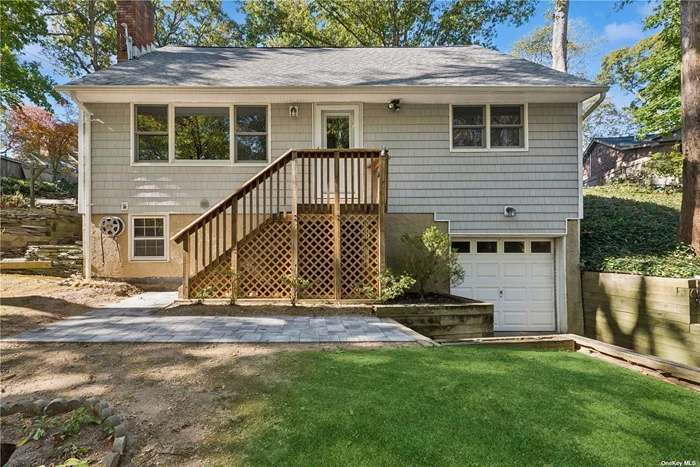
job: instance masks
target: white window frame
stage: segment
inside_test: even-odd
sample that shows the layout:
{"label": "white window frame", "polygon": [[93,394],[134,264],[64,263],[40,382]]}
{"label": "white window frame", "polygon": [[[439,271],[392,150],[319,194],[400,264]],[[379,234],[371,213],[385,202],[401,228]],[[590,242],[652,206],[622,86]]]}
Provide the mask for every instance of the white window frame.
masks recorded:
{"label": "white window frame", "polygon": [[[484,103],[475,102],[471,103],[449,104],[449,138],[450,152],[458,153],[461,152],[525,152],[529,151],[529,129],[528,118],[529,114],[528,103]],[[522,147],[502,147],[498,146],[494,147],[491,146],[491,105],[496,106],[522,106],[523,112],[523,136],[524,142]],[[486,133],[484,137],[486,142],[485,146],[477,147],[455,147],[453,135],[454,132],[453,121],[454,112],[453,107],[472,107],[483,106],[485,109],[485,123],[484,130]]]}
{"label": "white window frame", "polygon": [[[129,215],[129,237],[128,241],[129,255],[129,262],[169,262],[169,242],[169,215],[165,214],[139,214],[137,215]],[[164,257],[138,257],[134,256],[134,242],[136,239],[134,232],[134,219],[150,219],[152,218],[160,218],[164,219],[164,233],[163,237],[164,243]],[[145,238],[143,237],[139,237],[140,240]],[[153,239],[149,237],[144,239]]]}
{"label": "white window frame", "polygon": [[[240,165],[265,167],[271,162],[271,145],[272,141],[271,120],[271,103],[231,103],[227,104],[217,103],[169,103],[139,102],[130,102],[130,166],[189,166],[210,167]],[[224,107],[229,108],[229,132],[230,152],[228,160],[175,160],[175,107]],[[168,161],[136,161],[136,109],[138,105],[168,106]],[[238,162],[236,153],[235,110],[236,106],[247,107],[266,107],[267,143],[266,161],[242,161]]]}
{"label": "white window frame", "polygon": [[313,137],[314,147],[320,149],[323,147],[324,135],[323,112],[333,112],[342,113],[353,112],[353,142],[352,149],[360,149],[364,147],[363,134],[363,106],[361,102],[358,104],[313,104]]}

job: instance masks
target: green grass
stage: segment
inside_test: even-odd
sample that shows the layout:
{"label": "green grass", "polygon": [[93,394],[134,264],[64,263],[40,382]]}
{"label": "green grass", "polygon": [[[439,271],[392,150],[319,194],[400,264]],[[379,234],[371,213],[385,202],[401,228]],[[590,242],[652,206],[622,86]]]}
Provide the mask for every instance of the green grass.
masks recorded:
{"label": "green grass", "polygon": [[606,185],[608,186],[584,188],[584,219],[581,225],[581,267],[588,271],[619,272],[655,276],[691,278],[700,274],[700,258],[687,246],[676,241],[682,193],[669,193],[633,185]]}
{"label": "green grass", "polygon": [[261,376],[249,378],[251,382],[231,410],[208,436],[212,453],[206,462],[222,466],[312,466],[539,465],[568,466],[603,465],[658,465],[665,460],[700,459],[700,395],[579,353],[463,347],[439,347],[327,352],[289,352],[265,368]]}

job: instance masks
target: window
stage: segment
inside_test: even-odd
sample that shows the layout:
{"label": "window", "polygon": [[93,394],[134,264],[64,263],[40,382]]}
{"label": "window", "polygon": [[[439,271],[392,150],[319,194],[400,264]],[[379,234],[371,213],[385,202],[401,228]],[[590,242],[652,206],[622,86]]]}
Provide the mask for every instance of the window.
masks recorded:
{"label": "window", "polygon": [[464,147],[485,147],[485,106],[455,106],[453,109],[453,117],[452,121],[453,129],[452,135],[453,147],[457,148]]}
{"label": "window", "polygon": [[470,106],[460,105],[451,106],[451,150],[457,151],[504,150],[522,150],[527,148],[527,104],[522,105],[474,105]]}
{"label": "window", "polygon": [[230,107],[175,107],[175,160],[230,160]]}
{"label": "window", "polygon": [[468,241],[453,241],[452,244],[452,248],[457,250],[458,253],[470,253],[470,247],[471,243]]}
{"label": "window", "polygon": [[248,107],[238,106],[235,108],[236,116],[236,160],[244,162],[267,162],[267,107],[254,106]]}
{"label": "window", "polygon": [[166,217],[161,216],[157,217],[132,217],[132,258],[135,260],[167,260],[167,242],[166,238],[167,226]]}
{"label": "window", "polygon": [[523,128],[523,106],[491,106],[490,111],[490,143],[491,147],[524,147]]}
{"label": "window", "polygon": [[135,133],[134,137],[135,151],[135,161],[168,162],[169,156],[168,131],[168,105],[137,105],[135,108]]}
{"label": "window", "polygon": [[552,246],[550,241],[531,241],[531,253],[537,254],[538,253],[552,253]]}
{"label": "window", "polygon": [[525,241],[504,241],[504,253],[525,253]]}
{"label": "window", "polygon": [[477,253],[482,253],[493,254],[498,253],[498,241],[477,241]]}

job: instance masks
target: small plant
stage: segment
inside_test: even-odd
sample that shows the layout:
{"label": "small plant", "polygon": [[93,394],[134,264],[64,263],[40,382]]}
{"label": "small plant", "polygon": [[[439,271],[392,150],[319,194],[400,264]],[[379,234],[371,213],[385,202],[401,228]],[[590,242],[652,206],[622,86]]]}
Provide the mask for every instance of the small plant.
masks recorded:
{"label": "small plant", "polygon": [[385,269],[379,274],[378,281],[380,286],[380,290],[379,294],[373,285],[366,285],[363,283],[357,283],[357,289],[360,293],[365,295],[372,299],[383,301],[388,301],[400,297],[415,284],[416,280],[406,274],[396,275],[389,269]]}
{"label": "small plant", "polygon": [[202,304],[203,300],[203,299],[210,298],[213,294],[215,290],[216,289],[212,286],[211,286],[201,289],[194,297],[196,301],[196,304]]}
{"label": "small plant", "polygon": [[231,284],[232,284],[230,305],[235,306],[239,298],[243,297],[243,291],[241,286],[242,280],[241,276],[232,272],[234,271],[229,270],[228,274],[231,279]]}
{"label": "small plant", "polygon": [[408,247],[408,252],[404,259],[406,268],[404,273],[415,280],[415,286],[421,298],[432,288],[442,285],[459,285],[464,279],[464,270],[459,264],[457,250],[452,248],[448,234],[441,231],[433,225],[427,229],[420,235],[413,236],[405,233],[400,240]]}
{"label": "small plant", "polygon": [[21,192],[17,191],[12,195],[3,195],[0,203],[0,207],[5,208],[17,208],[27,206],[29,202],[27,198]]}
{"label": "small plant", "polygon": [[291,290],[290,294],[291,306],[296,307],[298,300],[303,299],[303,293],[307,290],[314,287],[315,283],[296,274],[291,274],[281,277],[279,280],[280,284],[289,286]]}
{"label": "small plant", "polygon": [[70,414],[65,420],[60,429],[60,435],[61,439],[65,439],[65,437],[79,433],[80,429],[83,424],[95,424],[100,425],[101,421],[88,413],[86,408],[81,407]]}

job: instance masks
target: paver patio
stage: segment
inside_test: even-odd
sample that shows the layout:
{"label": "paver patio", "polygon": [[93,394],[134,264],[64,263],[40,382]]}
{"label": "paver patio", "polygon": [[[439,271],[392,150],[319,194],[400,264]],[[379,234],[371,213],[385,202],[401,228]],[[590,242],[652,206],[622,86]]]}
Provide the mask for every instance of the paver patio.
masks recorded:
{"label": "paver patio", "polygon": [[272,317],[186,316],[153,316],[148,313],[173,303],[176,293],[148,292],[111,305],[34,330],[3,339],[7,342],[160,342],[185,343],[200,342],[243,343],[342,342],[411,342],[416,340],[402,331],[408,330],[396,322],[375,317],[307,317],[285,316]]}

